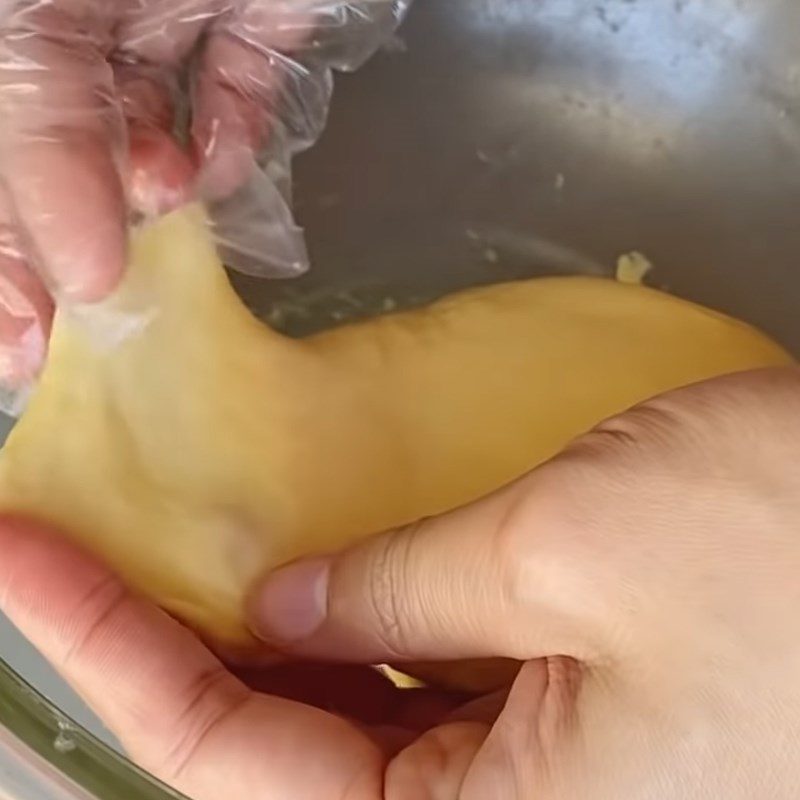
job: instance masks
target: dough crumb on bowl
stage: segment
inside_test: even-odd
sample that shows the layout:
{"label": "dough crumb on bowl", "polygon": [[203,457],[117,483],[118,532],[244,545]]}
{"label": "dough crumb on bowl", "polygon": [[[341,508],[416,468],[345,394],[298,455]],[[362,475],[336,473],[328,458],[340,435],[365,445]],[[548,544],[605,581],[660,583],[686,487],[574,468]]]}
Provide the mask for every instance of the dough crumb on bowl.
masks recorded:
{"label": "dough crumb on bowl", "polygon": [[618,257],[616,271],[616,278],[619,282],[628,284],[641,285],[646,277],[653,269],[653,264],[646,256],[636,250]]}

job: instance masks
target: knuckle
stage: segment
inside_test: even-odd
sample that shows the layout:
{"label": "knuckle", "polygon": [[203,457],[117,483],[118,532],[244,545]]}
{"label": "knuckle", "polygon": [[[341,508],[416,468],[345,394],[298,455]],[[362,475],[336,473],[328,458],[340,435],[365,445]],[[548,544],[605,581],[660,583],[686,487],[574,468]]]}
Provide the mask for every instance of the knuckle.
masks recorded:
{"label": "knuckle", "polygon": [[651,400],[602,422],[575,445],[579,448],[586,448],[600,454],[620,457],[639,454],[645,449],[669,447],[675,440],[676,432],[680,430],[686,416],[681,406],[666,396]]}
{"label": "knuckle", "polygon": [[594,533],[588,504],[575,502],[568,492],[556,486],[545,484],[510,516],[498,538],[499,542],[496,551],[500,572],[500,583],[503,594],[503,607],[511,614],[540,613],[544,604],[549,619],[558,618],[563,629],[568,630],[568,619],[572,617],[576,600],[587,595],[587,588],[602,560],[602,554],[597,552],[598,538]]}
{"label": "knuckle", "polygon": [[205,744],[211,742],[218,731],[222,731],[227,722],[240,713],[252,697],[251,693],[230,674],[222,664],[216,664],[198,673],[188,682],[176,701],[178,711],[171,726],[173,731],[169,738],[174,744],[166,752],[162,752],[152,767],[157,775],[171,784],[179,786],[188,779]]}
{"label": "knuckle", "polygon": [[415,532],[421,523],[397,530],[384,535],[371,559],[369,567],[368,601],[376,627],[375,634],[388,653],[399,657],[404,655],[408,649],[407,627],[408,617],[408,609],[406,605],[406,578],[408,574],[408,564]]}
{"label": "knuckle", "polygon": [[114,575],[106,574],[90,585],[85,594],[78,602],[71,616],[77,622],[67,642],[62,662],[65,670],[69,671],[74,664],[90,663],[109,648],[120,635],[124,635],[125,622],[132,600],[126,588]]}
{"label": "knuckle", "polygon": [[540,478],[533,482],[526,493],[511,500],[491,532],[491,549],[500,577],[500,583],[506,605],[510,608],[524,607],[531,592],[530,578],[527,566],[533,538],[537,539],[537,549],[547,545],[542,532],[551,530],[551,520],[559,515],[560,493],[551,491]]}
{"label": "knuckle", "polygon": [[[726,449],[726,456],[731,456],[730,447],[750,447],[746,442],[766,436],[785,435],[786,419],[796,419],[800,413],[800,367],[782,367],[730,374],[677,389],[654,398],[603,422],[574,445],[577,449],[593,449],[597,452],[620,454],[657,449],[660,453],[681,452],[710,444]],[[715,448],[710,448],[709,455],[718,455]]]}

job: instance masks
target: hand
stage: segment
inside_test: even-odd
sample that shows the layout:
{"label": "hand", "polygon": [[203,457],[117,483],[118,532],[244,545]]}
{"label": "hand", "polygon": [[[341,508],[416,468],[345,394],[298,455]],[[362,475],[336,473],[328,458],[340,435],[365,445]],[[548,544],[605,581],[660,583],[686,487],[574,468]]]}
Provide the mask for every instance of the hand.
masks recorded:
{"label": "hand", "polygon": [[525,662],[497,720],[446,725],[428,731],[393,760],[386,771],[386,798],[593,800],[738,800],[795,798],[800,780],[800,485],[800,371],[795,369],[734,376],[676,392],[603,424],[548,465],[471,508],[369,541],[342,555],[292,566],[275,574],[254,598],[254,615],[263,636],[293,655],[376,663],[504,656]]}
{"label": "hand", "polygon": [[164,613],[127,591],[115,575],[53,533],[18,519],[0,522],[0,594],[3,610],[38,647],[117,736],[138,763],[169,784],[197,800],[245,800],[255,796],[309,800],[378,798],[385,761],[422,731],[448,717],[464,699],[426,690],[398,691],[374,669],[342,665],[233,663],[226,665],[185,628]]}
{"label": "hand", "polygon": [[[327,100],[327,82],[316,73],[302,70],[289,56],[301,49],[316,23],[335,31],[345,9],[321,0],[242,0],[234,4],[219,0],[10,0],[0,15],[0,293],[0,380],[17,387],[35,377],[44,357],[53,307],[50,294],[87,303],[104,297],[117,285],[124,268],[128,207],[151,214],[169,210],[197,190],[205,200],[229,195],[256,169],[255,153],[263,146],[276,123],[276,107],[282,104],[281,119],[297,136],[312,136]],[[183,150],[173,138],[179,77],[188,64],[192,68],[190,148]],[[371,1],[362,21],[366,27],[394,5],[388,0]]]}
{"label": "hand", "polygon": [[305,688],[278,699],[268,671],[257,694],[231,675],[196,639],[172,620],[126,592],[115,578],[64,543],[16,522],[0,527],[0,597],[5,611],[59,668],[124,742],[136,761],[195,798],[267,796],[340,800],[482,800],[486,798],[556,800],[660,798],[679,800],[793,800],[800,777],[796,732],[800,726],[800,623],[796,614],[800,565],[800,477],[795,462],[800,442],[800,371],[780,370],[729,377],[670,394],[606,423],[531,475],[469,508],[364,542],[343,554],[294,564],[273,574],[252,597],[253,627],[292,657],[372,663],[510,656],[523,664],[509,689],[469,702],[432,691],[399,695],[383,687],[370,719],[337,696],[315,699],[344,711],[344,717],[300,702]]}

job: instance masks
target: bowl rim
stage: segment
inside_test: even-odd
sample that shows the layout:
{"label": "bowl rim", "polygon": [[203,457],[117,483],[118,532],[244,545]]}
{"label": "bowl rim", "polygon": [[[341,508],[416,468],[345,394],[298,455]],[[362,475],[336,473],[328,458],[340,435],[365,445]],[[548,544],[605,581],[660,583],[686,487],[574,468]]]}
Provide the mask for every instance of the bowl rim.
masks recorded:
{"label": "bowl rim", "polygon": [[[114,797],[129,800],[188,800],[185,796],[166,786],[107,745],[61,711],[0,658],[0,768],[12,774],[22,793],[18,796],[66,800],[109,800]],[[40,793],[30,794],[30,787],[41,787]]]}

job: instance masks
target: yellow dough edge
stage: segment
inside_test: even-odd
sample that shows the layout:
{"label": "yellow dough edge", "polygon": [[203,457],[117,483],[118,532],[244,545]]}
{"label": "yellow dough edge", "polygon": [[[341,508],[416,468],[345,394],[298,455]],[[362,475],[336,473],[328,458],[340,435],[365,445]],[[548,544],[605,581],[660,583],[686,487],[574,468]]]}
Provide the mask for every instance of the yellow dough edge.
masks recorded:
{"label": "yellow dough edge", "polygon": [[[130,584],[210,636],[240,646],[253,642],[244,624],[243,605],[250,582],[264,570],[303,555],[334,550],[367,535],[452,509],[485,495],[540,464],[600,421],[664,391],[722,374],[794,362],[784,349],[748,325],[652,289],[599,278],[544,278],[475,289],[450,296],[428,307],[339,328],[297,342],[278,334],[255,320],[233,292],[210,237],[202,208],[192,205],[135,234],[128,277],[113,299],[79,318],[61,311],[54,329],[50,359],[36,394],[0,456],[0,508],[50,521],[119,570]],[[106,340],[116,320],[144,320],[143,328],[110,347]]]}

